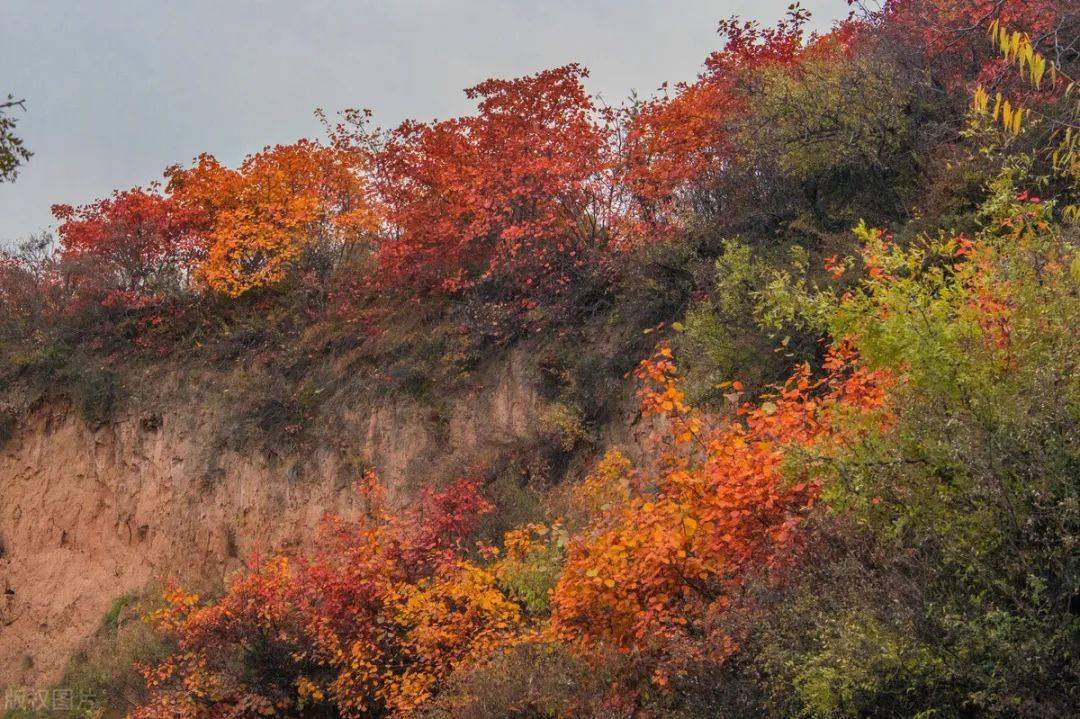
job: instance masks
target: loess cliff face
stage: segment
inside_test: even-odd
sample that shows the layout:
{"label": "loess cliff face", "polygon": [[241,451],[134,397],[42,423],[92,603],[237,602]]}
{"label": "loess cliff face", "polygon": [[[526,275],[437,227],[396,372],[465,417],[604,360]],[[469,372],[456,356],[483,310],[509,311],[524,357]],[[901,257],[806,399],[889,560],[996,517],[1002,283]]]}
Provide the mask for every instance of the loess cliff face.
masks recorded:
{"label": "loess cliff face", "polygon": [[102,427],[90,427],[67,402],[44,401],[22,415],[12,437],[0,450],[0,686],[45,686],[59,679],[69,656],[83,638],[95,631],[113,598],[169,577],[188,582],[213,582],[257,553],[299,550],[310,542],[319,520],[327,511],[350,517],[360,506],[351,484],[358,474],[357,456],[371,462],[392,492],[404,496],[426,477],[453,476],[496,460],[512,447],[526,445],[540,437],[545,402],[537,391],[536,369],[520,351],[482,374],[472,388],[447,402],[447,410],[434,419],[430,408],[398,398],[339,410],[340,423],[327,434],[343,441],[318,443],[302,459],[303,472],[267,453],[212,449],[205,446],[215,411],[207,404],[189,400],[153,414],[127,408]]}

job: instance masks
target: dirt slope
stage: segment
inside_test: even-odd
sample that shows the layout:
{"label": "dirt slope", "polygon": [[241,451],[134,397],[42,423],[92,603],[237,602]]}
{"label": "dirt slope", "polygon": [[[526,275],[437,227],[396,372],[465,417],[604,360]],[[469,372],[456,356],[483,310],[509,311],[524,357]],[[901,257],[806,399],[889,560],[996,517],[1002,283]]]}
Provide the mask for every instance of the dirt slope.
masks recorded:
{"label": "dirt slope", "polygon": [[166,575],[188,580],[217,576],[238,567],[254,552],[303,547],[324,512],[351,514],[359,502],[351,489],[357,453],[371,460],[389,486],[404,494],[408,481],[483,464],[509,447],[536,437],[545,404],[537,392],[536,373],[525,354],[517,352],[479,377],[472,389],[448,403],[449,412],[434,420],[430,409],[400,399],[341,410],[342,423],[331,434],[351,441],[311,449],[301,477],[267,454],[216,450],[210,464],[205,440],[216,418],[208,403],[188,402],[151,415],[127,408],[102,428],[90,428],[66,402],[43,402],[21,417],[13,437],[0,451],[0,690],[8,686],[44,686],[58,679],[73,648],[98,626],[111,600]]}

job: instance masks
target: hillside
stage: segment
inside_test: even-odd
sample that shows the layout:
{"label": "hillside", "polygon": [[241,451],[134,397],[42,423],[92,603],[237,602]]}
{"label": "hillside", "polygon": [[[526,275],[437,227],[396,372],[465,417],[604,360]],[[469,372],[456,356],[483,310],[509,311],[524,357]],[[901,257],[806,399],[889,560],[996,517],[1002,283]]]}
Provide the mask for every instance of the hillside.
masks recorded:
{"label": "hillside", "polygon": [[[36,237],[0,258],[0,681],[10,697],[6,719],[67,715],[175,719],[272,716],[337,717],[1070,717],[1080,712],[1080,371],[1080,153],[1080,12],[1064,0],[889,0],[813,35],[797,5],[773,28],[731,17],[696,80],[612,107],[587,94],[588,71],[576,63],[466,89],[475,114],[378,129],[364,110],[323,118],[326,137],[264,148],[232,169],[208,154],[166,169],[161,179],[82,206],[56,205],[57,237]],[[73,690],[81,699],[75,709],[31,702],[26,688]]]}
{"label": "hillside", "polygon": [[[0,452],[0,474],[6,479],[0,503],[0,533],[6,550],[0,561],[8,594],[2,617],[0,677],[13,686],[59,681],[75,646],[96,631],[109,606],[119,597],[138,594],[167,577],[202,583],[218,581],[254,554],[307,548],[324,513],[354,516],[359,506],[351,485],[358,471],[370,464],[405,503],[419,477],[481,473],[492,488],[527,507],[534,492],[551,483],[551,465],[580,474],[582,467],[571,467],[558,430],[548,418],[557,404],[542,396],[537,367],[523,351],[515,351],[490,368],[476,372],[471,386],[446,399],[440,414],[410,397],[342,401],[343,411],[327,419],[333,436],[311,440],[303,452],[281,453],[226,446],[214,440],[227,410],[206,396],[217,378],[184,376],[172,367],[150,382],[153,395],[127,399],[105,423],[89,422],[67,398],[45,398],[19,413],[18,427]],[[620,424],[602,442],[637,445],[632,428]]]}

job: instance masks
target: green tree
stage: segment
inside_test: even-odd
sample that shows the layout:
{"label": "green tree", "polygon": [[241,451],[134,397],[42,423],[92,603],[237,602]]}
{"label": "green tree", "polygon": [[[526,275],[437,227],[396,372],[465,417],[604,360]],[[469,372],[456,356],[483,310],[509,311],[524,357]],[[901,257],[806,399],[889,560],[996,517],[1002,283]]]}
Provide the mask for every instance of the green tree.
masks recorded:
{"label": "green tree", "polygon": [[11,182],[17,177],[19,167],[31,157],[32,153],[26,149],[22,139],[15,134],[16,119],[8,113],[15,107],[25,110],[25,99],[16,100],[13,95],[9,94],[4,102],[0,102],[0,182]]}

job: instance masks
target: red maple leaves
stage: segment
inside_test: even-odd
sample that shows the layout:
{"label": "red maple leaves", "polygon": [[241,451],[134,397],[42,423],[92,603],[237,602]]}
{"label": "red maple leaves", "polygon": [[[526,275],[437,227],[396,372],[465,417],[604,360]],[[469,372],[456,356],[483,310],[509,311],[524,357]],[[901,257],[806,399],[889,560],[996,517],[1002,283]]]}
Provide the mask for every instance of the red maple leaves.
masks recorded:
{"label": "red maple leaves", "polygon": [[191,266],[200,254],[200,244],[194,229],[201,215],[198,211],[180,206],[171,196],[162,193],[157,185],[147,188],[134,188],[85,206],[53,205],[53,214],[61,223],[58,230],[62,255],[76,268],[76,276],[81,282],[99,284],[109,282],[120,292],[135,295],[153,292],[154,287],[170,280],[182,285]]}
{"label": "red maple leaves", "polygon": [[378,249],[384,285],[403,283],[421,291],[455,293],[487,283],[505,294],[561,293],[612,241],[610,194],[602,181],[608,163],[606,131],[581,83],[588,73],[575,64],[512,80],[489,80],[465,91],[478,105],[477,115],[429,124],[406,122],[392,132],[376,156],[378,186],[389,223],[389,234]]}

